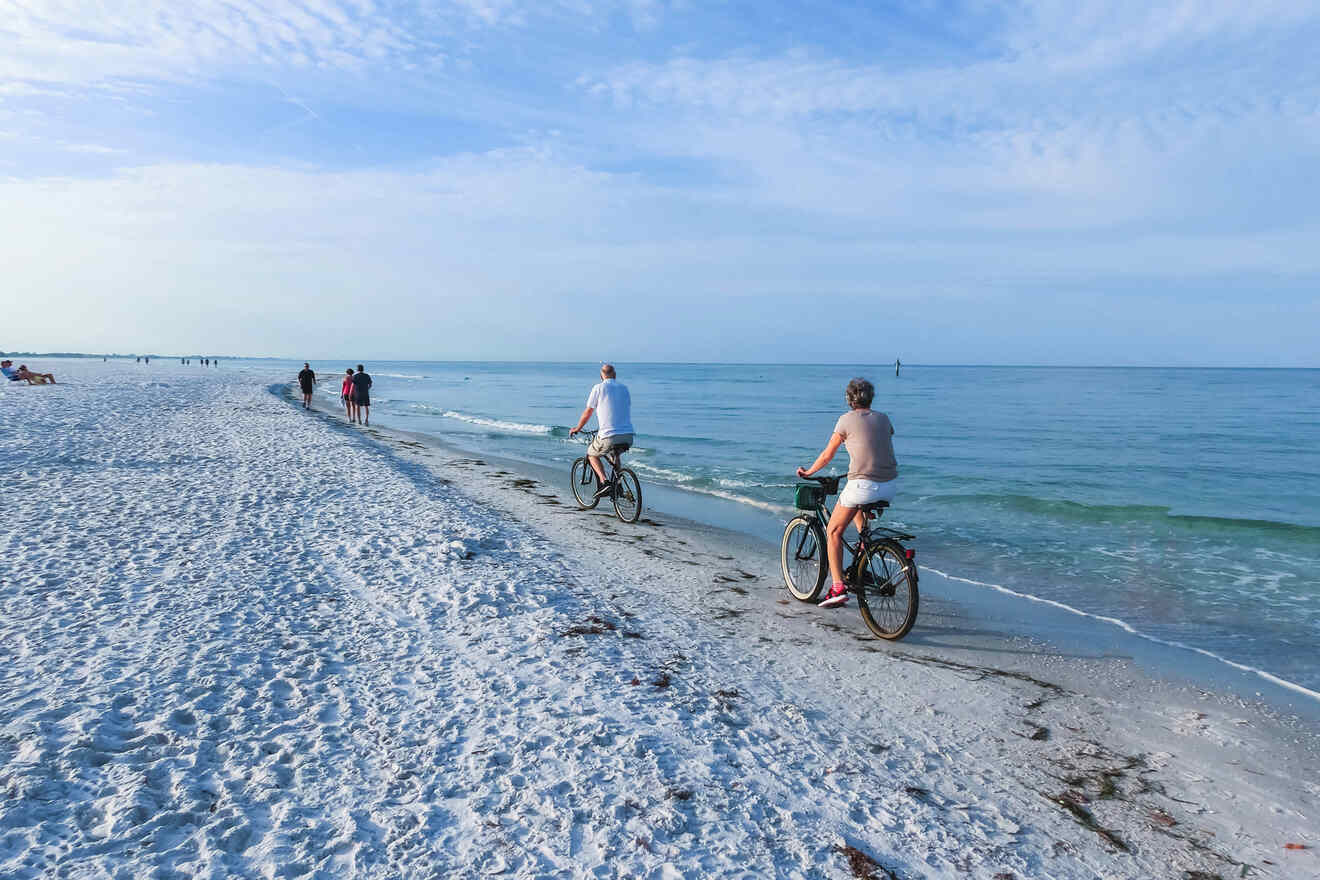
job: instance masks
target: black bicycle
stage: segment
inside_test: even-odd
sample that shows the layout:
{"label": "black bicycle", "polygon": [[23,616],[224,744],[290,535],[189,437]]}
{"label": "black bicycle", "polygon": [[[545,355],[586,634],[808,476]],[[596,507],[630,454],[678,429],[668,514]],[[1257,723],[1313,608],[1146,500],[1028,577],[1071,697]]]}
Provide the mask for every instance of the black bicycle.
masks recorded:
{"label": "black bicycle", "polygon": [[[855,544],[843,544],[852,557],[844,571],[844,582],[856,596],[863,621],[876,636],[889,640],[900,640],[912,629],[918,613],[918,577],[914,551],[902,543],[915,537],[892,529],[871,526],[871,519],[881,515],[889,502],[880,501],[858,507],[865,515],[865,524]],[[803,602],[815,602],[824,584],[828,571],[825,525],[829,522],[831,512],[825,503],[827,496],[838,494],[840,477],[805,477],[819,485],[801,484],[796,487],[795,507],[803,511],[786,524],[781,544],[781,566],[788,591]]]}
{"label": "black bicycle", "polygon": [[[630,444],[620,444],[612,447],[601,459],[608,481],[603,492],[598,477],[585,456],[576,459],[572,464],[570,478],[573,495],[580,508],[585,510],[595,508],[603,496],[609,496],[617,516],[622,522],[633,523],[639,519],[642,508],[642,495],[638,476],[630,469],[620,465],[620,454],[630,449]],[[598,431],[583,431],[591,441]]]}

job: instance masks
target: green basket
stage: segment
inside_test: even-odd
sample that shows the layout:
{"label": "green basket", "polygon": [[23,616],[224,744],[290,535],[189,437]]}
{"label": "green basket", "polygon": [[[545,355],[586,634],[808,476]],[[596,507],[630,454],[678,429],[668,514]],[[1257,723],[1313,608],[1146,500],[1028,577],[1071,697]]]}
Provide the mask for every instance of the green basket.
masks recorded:
{"label": "green basket", "polygon": [[817,484],[800,484],[796,486],[794,503],[796,508],[806,510],[815,510],[824,500],[824,488]]}

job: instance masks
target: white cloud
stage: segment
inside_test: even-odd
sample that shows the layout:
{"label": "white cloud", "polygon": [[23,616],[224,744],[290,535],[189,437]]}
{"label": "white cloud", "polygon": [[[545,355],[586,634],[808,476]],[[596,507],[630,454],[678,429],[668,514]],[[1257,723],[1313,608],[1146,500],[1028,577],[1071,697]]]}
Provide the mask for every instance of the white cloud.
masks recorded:
{"label": "white cloud", "polygon": [[[797,50],[732,49],[717,40],[667,44],[670,7],[646,0],[569,0],[536,6],[521,0],[460,0],[426,9],[353,0],[322,0],[270,7],[245,0],[178,5],[89,2],[9,3],[0,33],[0,122],[7,172],[26,177],[0,184],[0,223],[17,231],[0,242],[9,281],[48,306],[11,316],[16,331],[56,333],[59,314],[102,311],[102,326],[138,326],[112,312],[126,303],[163,337],[184,332],[201,312],[249,311],[285,328],[309,308],[342,315],[369,289],[378,305],[427,321],[455,315],[486,328],[489,297],[511,298],[545,322],[563,298],[617,296],[675,313],[696,301],[841,292],[865,302],[1009,297],[1014,286],[1084,285],[1124,291],[1139,280],[1213,282],[1229,276],[1263,278],[1260,299],[1270,301],[1271,282],[1320,275],[1313,168],[1320,153],[1320,68],[1304,61],[1320,31],[1320,9],[1276,0],[1251,8],[1220,2],[978,4],[976,39],[939,54],[850,53],[825,44]],[[66,109],[87,86],[150,113],[234,78],[263,88],[223,96],[262,111],[249,133],[226,132],[229,143],[295,144],[285,158],[195,160],[226,153],[172,114],[153,146],[185,127],[177,160],[147,159],[94,122],[76,130]],[[360,129],[383,121],[418,151],[363,170],[343,157]],[[296,149],[320,137],[341,138],[337,170],[312,167]],[[658,41],[627,46],[591,36],[610,17]],[[100,179],[63,178],[22,166],[33,157],[48,160],[59,145],[67,167]],[[411,102],[396,118],[384,106],[402,94]],[[584,33],[577,44],[554,41],[569,29]],[[393,316],[376,338],[400,332]]]}
{"label": "white cloud", "polygon": [[117,79],[155,81],[205,80],[248,69],[345,71],[359,74],[380,67],[415,67],[454,50],[467,50],[466,34],[471,27],[523,27],[535,20],[548,21],[560,16],[585,21],[621,10],[640,26],[651,26],[660,18],[659,0],[610,0],[595,3],[567,0],[534,3],[527,0],[449,0],[441,3],[377,2],[370,0],[300,0],[273,4],[256,0],[196,0],[182,4],[157,0],[5,0],[0,31],[0,95],[36,90],[55,84],[89,85]]}

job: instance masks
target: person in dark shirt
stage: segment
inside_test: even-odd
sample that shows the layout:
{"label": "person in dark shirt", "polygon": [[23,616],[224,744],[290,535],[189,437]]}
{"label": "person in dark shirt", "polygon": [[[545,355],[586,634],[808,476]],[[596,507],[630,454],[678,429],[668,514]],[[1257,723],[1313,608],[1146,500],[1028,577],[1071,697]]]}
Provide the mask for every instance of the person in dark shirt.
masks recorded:
{"label": "person in dark shirt", "polygon": [[369,409],[370,403],[369,390],[372,384],[372,378],[365,372],[363,364],[358,364],[357,373],[352,377],[353,387],[353,401],[356,407],[357,422],[369,425]]}
{"label": "person in dark shirt", "polygon": [[304,369],[298,373],[298,380],[303,398],[303,405],[305,409],[309,409],[316,380],[315,372],[311,370],[309,363],[304,362]]}

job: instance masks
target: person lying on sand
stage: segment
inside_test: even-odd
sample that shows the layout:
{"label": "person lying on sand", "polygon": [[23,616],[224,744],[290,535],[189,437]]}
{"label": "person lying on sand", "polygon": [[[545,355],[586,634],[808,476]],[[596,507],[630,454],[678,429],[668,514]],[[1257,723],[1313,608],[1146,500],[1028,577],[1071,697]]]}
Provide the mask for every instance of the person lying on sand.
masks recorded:
{"label": "person lying on sand", "polygon": [[16,369],[12,368],[12,360],[6,360],[0,363],[0,372],[11,381],[26,381],[30,384],[57,384],[54,376],[50,373],[36,373],[29,370],[25,365],[21,365]]}

